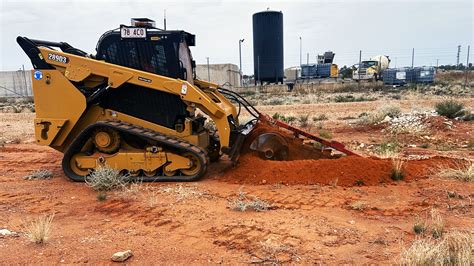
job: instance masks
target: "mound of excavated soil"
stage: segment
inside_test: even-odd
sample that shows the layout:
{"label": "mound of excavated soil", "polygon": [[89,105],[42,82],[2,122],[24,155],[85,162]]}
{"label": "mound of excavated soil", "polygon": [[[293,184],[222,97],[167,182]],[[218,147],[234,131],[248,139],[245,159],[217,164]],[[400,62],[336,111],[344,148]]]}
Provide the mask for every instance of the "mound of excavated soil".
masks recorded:
{"label": "mound of excavated soil", "polygon": [[[247,154],[241,157],[237,166],[227,171],[224,180],[235,183],[250,184],[274,184],[279,183],[291,185],[292,184],[335,184],[341,186],[368,185],[377,185],[383,183],[389,183],[393,182],[390,177],[392,166],[391,160],[387,159],[368,158],[352,156],[344,157],[337,159],[304,160],[282,161],[270,161],[264,160],[257,156],[252,154]],[[406,161],[404,164],[405,180],[409,181],[418,178],[426,178],[429,170],[433,166],[442,163],[449,163],[450,159],[438,158],[431,159]]]}

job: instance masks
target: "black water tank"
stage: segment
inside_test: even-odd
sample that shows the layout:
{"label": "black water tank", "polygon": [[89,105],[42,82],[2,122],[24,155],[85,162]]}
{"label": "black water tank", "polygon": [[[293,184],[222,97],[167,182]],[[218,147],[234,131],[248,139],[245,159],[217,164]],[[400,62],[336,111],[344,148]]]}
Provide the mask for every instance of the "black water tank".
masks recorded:
{"label": "black water tank", "polygon": [[256,82],[259,81],[274,83],[283,82],[284,75],[283,48],[283,15],[281,11],[264,11],[253,14],[253,37],[254,59],[254,73]]}

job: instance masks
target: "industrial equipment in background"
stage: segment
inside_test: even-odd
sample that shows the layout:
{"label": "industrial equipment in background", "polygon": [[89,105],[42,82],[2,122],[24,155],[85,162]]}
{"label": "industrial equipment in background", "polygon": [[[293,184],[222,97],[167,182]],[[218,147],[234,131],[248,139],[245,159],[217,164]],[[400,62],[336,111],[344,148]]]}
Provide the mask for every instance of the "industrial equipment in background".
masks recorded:
{"label": "industrial equipment in background", "polygon": [[258,83],[283,83],[284,75],[284,60],[283,37],[283,15],[281,11],[272,11],[268,10],[253,14],[253,35],[254,69],[255,85]]}
{"label": "industrial equipment in background", "polygon": [[322,64],[307,64],[301,65],[301,79],[310,79],[331,78],[337,78],[338,76],[338,66],[335,64],[328,63],[324,63]]}
{"label": "industrial equipment in background", "polygon": [[[236,163],[242,149],[254,151],[264,159],[285,160],[290,154],[289,144],[298,140],[301,144],[324,157],[331,157],[333,149],[348,155],[356,155],[339,142],[326,140],[294,127],[260,112],[239,94],[221,87],[217,84],[196,78],[195,70],[196,66],[189,47],[195,45],[195,35],[181,30],[162,30],[155,27],[154,21],[147,19],[132,19],[132,26],[122,25],[116,29],[105,32],[98,41],[95,55],[89,54],[66,43],[30,39],[26,37],[17,37],[17,42],[30,59],[34,68],[31,74],[36,113],[34,121],[36,144],[49,146],[63,153],[62,167],[66,175],[74,181],[85,181],[88,175],[100,167],[106,165],[127,174],[132,179],[144,181],[191,181],[202,177],[210,163],[219,159],[223,153],[232,161]],[[325,149],[315,149],[314,145],[307,145],[295,135],[324,144]],[[248,123],[241,123],[239,116],[244,108],[252,118]],[[290,133],[283,134],[281,128],[287,129]],[[206,120],[214,125],[206,127]]]}
{"label": "industrial equipment in background", "polygon": [[301,79],[308,80],[312,79],[331,78],[337,78],[339,74],[337,65],[333,63],[335,55],[332,51],[328,51],[324,53],[317,56],[317,64],[301,64]]}
{"label": "industrial equipment in background", "polygon": [[409,67],[386,69],[383,74],[383,81],[385,85],[401,86],[412,83],[413,84],[429,84],[434,82],[436,72],[434,67],[429,67],[426,66],[422,67],[415,67],[413,68]]}
{"label": "industrial equipment in background", "polygon": [[328,51],[322,54],[318,54],[317,59],[317,64],[332,64],[335,56],[335,52],[334,54],[332,51]]}
{"label": "industrial equipment in background", "polygon": [[364,80],[369,81],[375,81],[383,79],[383,74],[384,70],[388,69],[391,60],[390,60],[388,56],[382,55],[379,55],[372,57],[368,60],[362,61],[358,64],[355,65],[355,69],[352,76],[353,80],[360,81]]}

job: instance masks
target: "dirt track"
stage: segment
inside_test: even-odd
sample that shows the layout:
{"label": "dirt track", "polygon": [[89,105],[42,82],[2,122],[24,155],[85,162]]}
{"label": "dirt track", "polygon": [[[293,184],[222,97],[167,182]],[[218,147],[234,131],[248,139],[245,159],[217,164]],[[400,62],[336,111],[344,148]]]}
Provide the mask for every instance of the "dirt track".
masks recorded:
{"label": "dirt track", "polygon": [[[7,144],[0,151],[0,227],[19,232],[19,237],[0,237],[1,263],[53,264],[62,263],[109,263],[111,254],[121,250],[132,249],[135,255],[128,262],[137,264],[171,262],[181,264],[270,262],[280,261],[334,264],[397,263],[400,251],[414,240],[413,224],[417,215],[425,217],[432,208],[438,209],[445,220],[447,230],[474,228],[472,205],[469,199],[474,197],[474,184],[429,177],[428,172],[419,173],[406,181],[396,183],[380,176],[384,182],[369,183],[359,186],[352,182],[314,182],[308,185],[286,184],[284,177],[303,175],[302,179],[322,174],[316,168],[301,172],[304,167],[315,164],[310,161],[274,162],[258,169],[258,161],[246,158],[234,169],[225,161],[211,166],[208,174],[201,182],[148,184],[136,187],[130,191],[109,193],[106,202],[98,202],[95,193],[83,184],[68,181],[60,169],[61,154],[49,148],[27,143],[32,141],[32,114],[0,114],[0,133],[11,136],[21,136],[22,144]],[[52,235],[46,244],[39,245],[29,242],[22,227],[24,221],[41,215],[55,213]],[[230,201],[236,198],[240,190],[272,203],[272,208],[265,212],[237,212],[228,207]],[[362,139],[383,138],[378,131],[355,132],[350,129],[336,128],[335,135],[348,142],[358,134]],[[55,175],[51,180],[26,181],[22,177],[35,169],[48,169]],[[473,130],[472,124],[463,124],[451,133],[453,138],[464,136]],[[474,152],[463,149],[444,153],[454,158],[473,158]],[[260,174],[272,170],[276,179],[262,181]],[[294,172],[280,168],[287,164],[298,164]],[[430,156],[445,154],[429,149],[421,152]],[[18,125],[25,128],[22,133],[12,134]],[[345,171],[336,160],[332,160],[335,169]],[[405,149],[406,154],[419,154],[420,150]],[[456,193],[459,197],[448,197],[448,191]]]}

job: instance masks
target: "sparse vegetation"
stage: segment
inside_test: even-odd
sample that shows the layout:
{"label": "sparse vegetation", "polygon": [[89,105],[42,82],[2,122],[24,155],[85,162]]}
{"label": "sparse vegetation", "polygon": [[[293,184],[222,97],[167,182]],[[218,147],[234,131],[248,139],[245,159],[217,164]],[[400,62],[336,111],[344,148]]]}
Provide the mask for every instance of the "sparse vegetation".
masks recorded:
{"label": "sparse vegetation", "polygon": [[427,229],[426,222],[418,216],[417,217],[415,223],[413,227],[414,232],[417,234],[423,234],[426,230]]}
{"label": "sparse vegetation", "polygon": [[322,130],[319,130],[319,135],[321,138],[328,139],[332,139],[333,135],[332,137],[332,133],[324,129],[320,129]]}
{"label": "sparse vegetation", "polygon": [[53,176],[51,171],[47,170],[46,170],[40,169],[42,170],[38,170],[30,172],[28,175],[24,176],[24,179],[27,180],[32,180],[41,179],[39,180],[45,179],[49,179]]}
{"label": "sparse vegetation", "polygon": [[453,100],[446,100],[441,102],[440,102],[435,105],[435,109],[438,114],[446,117],[452,119],[465,115],[464,104],[460,102]]}
{"label": "sparse vegetation", "polygon": [[381,143],[381,144],[375,147],[375,153],[380,156],[378,157],[385,158],[392,158],[398,156],[398,154],[400,150],[400,146],[399,142],[395,139],[391,139]]}
{"label": "sparse vegetation", "polygon": [[470,163],[462,164],[458,163],[456,166],[452,167],[439,167],[435,172],[436,175],[442,178],[455,179],[460,180],[466,182],[474,182],[474,163],[472,162],[468,162]]}
{"label": "sparse vegetation", "polygon": [[280,120],[286,123],[290,123],[296,120],[297,118],[294,116],[288,116],[282,115],[278,113],[274,113],[272,117],[274,119]]}
{"label": "sparse vegetation", "polygon": [[328,120],[329,118],[325,115],[327,114],[319,114],[321,115],[312,117],[312,119],[314,122]]}
{"label": "sparse vegetation", "polygon": [[86,179],[86,184],[94,190],[97,191],[107,191],[125,188],[129,182],[129,178],[127,175],[123,175],[117,170],[106,165],[104,166],[100,166],[91,173]]}
{"label": "sparse vegetation", "polygon": [[432,236],[435,238],[439,238],[442,236],[444,232],[444,228],[445,224],[443,219],[441,215],[438,210],[434,209],[431,209],[430,213],[431,223],[430,222]]}
{"label": "sparse vegetation", "polygon": [[355,210],[361,211],[367,208],[367,203],[363,201],[355,201],[353,202],[349,205],[349,207],[350,209]]}
{"label": "sparse vegetation", "polygon": [[240,190],[237,198],[231,201],[230,200],[228,204],[230,208],[231,209],[237,211],[244,212],[248,210],[251,210],[259,212],[268,211],[271,206],[267,201],[257,198],[259,197],[253,196],[246,196],[248,195],[244,191]]}
{"label": "sparse vegetation", "polygon": [[334,98],[334,102],[338,103],[349,102],[355,102],[370,101],[374,101],[377,99],[375,98],[367,98],[362,96],[358,97],[354,97],[353,95],[339,95]]}
{"label": "sparse vegetation", "polygon": [[377,113],[380,118],[380,120],[382,120],[387,116],[391,117],[392,118],[398,117],[401,113],[401,109],[399,105],[387,104],[389,105],[384,105],[379,108],[378,107]]}
{"label": "sparse vegetation", "polygon": [[107,198],[107,196],[106,192],[102,191],[99,191],[97,195],[97,200],[101,202],[106,200]]}
{"label": "sparse vegetation", "polygon": [[425,143],[423,144],[422,145],[421,143],[420,148],[426,149],[429,148],[429,144]]}
{"label": "sparse vegetation", "polygon": [[29,239],[33,242],[39,244],[43,243],[47,241],[51,232],[52,224],[54,218],[54,214],[49,214],[51,215],[44,215],[37,218],[24,224],[24,229],[26,232]]}
{"label": "sparse vegetation", "polygon": [[472,237],[469,233],[454,231],[449,233],[442,239],[436,240],[428,238],[429,239],[424,238],[415,240],[410,247],[404,250],[401,255],[401,264],[404,265],[462,265],[471,265],[471,253]]}
{"label": "sparse vegetation", "polygon": [[278,265],[284,263],[288,263],[294,260],[298,259],[295,250],[290,246],[277,243],[273,243],[270,239],[264,242],[260,241],[258,249],[257,247],[258,252],[252,252],[253,257],[256,257],[250,263],[265,264]]}
{"label": "sparse vegetation", "polygon": [[391,174],[390,176],[392,180],[397,181],[403,180],[405,176],[404,169],[403,170],[404,161],[399,157],[395,157],[393,158],[392,159],[392,165]]}
{"label": "sparse vegetation", "polygon": [[309,123],[308,121],[309,117],[309,115],[307,114],[305,115],[301,115],[298,117],[298,121],[301,127],[308,127]]}

